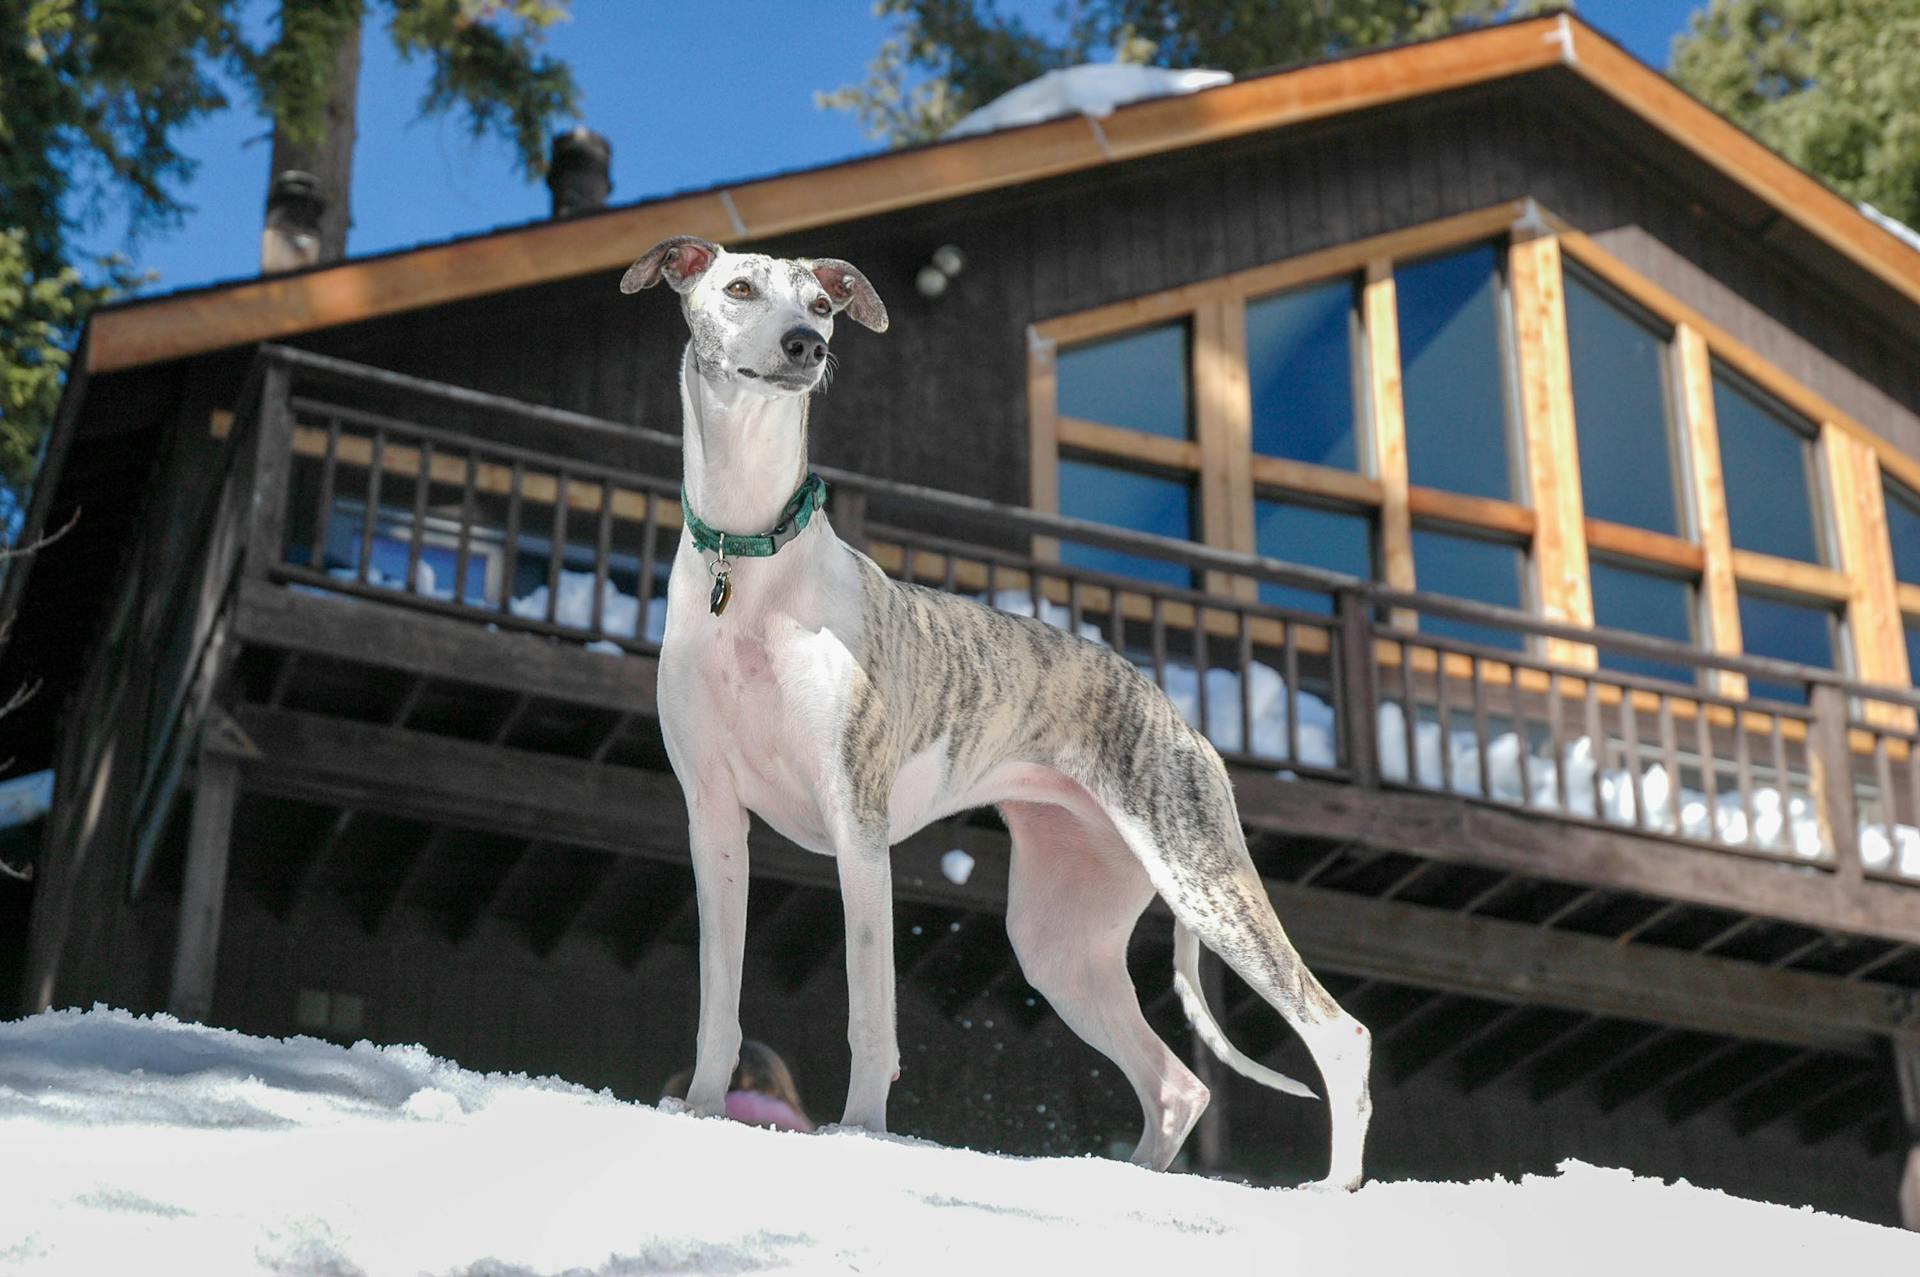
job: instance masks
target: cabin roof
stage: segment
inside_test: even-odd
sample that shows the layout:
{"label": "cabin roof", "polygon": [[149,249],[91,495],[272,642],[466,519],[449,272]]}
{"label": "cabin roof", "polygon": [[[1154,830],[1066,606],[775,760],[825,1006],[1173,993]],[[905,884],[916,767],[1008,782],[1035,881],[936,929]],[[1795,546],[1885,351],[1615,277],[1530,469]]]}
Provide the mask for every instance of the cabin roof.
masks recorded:
{"label": "cabin roof", "polygon": [[254,278],[109,306],[92,318],[84,358],[87,373],[110,372],[625,266],[643,248],[671,234],[695,234],[724,243],[755,240],[1076,173],[1451,91],[1555,71],[1565,92],[1594,94],[1669,147],[1705,167],[1910,304],[1920,304],[1920,251],[1571,14],[1533,18],[1265,74],[1204,91],[1125,105],[1105,119],[1076,116],[638,202],[563,221],[545,220],[268,278]]}

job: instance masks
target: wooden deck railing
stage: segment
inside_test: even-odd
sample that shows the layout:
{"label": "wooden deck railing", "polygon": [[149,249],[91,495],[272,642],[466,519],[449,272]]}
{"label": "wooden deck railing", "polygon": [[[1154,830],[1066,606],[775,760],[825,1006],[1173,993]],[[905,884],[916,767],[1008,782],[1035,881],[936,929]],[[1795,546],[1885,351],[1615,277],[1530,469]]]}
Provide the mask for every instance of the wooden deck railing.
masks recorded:
{"label": "wooden deck railing", "polygon": [[[1627,632],[1561,625],[1511,609],[1386,588],[1350,577],[867,476],[827,471],[835,527],[900,580],[965,595],[1075,631],[1127,654],[1236,765],[1390,788],[1421,790],[1838,874],[1920,882],[1920,698],[1910,689],[1859,685],[1832,672],[1763,658],[1726,656]],[[618,469],[584,459],[639,442],[671,455],[676,437],[427,382],[289,349],[264,349],[258,402],[238,414],[260,436],[245,447],[270,543],[250,546],[248,569],[295,588],[354,596],[629,653],[657,652],[664,622],[665,577],[678,537],[677,474]],[[1162,583],[1091,565],[1102,555],[1149,561],[1185,583]],[[535,449],[520,442],[534,427],[562,445]],[[1726,690],[1731,684],[1780,689],[1773,699]]]}

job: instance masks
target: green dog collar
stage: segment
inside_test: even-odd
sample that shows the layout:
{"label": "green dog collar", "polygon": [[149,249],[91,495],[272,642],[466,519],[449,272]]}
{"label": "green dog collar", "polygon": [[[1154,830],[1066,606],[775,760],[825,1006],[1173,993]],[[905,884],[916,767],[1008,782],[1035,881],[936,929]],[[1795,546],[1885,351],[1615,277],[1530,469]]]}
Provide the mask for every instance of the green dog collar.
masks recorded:
{"label": "green dog collar", "polygon": [[734,558],[770,557],[807,527],[813,515],[824,503],[828,486],[817,474],[809,473],[785,506],[779,521],[770,532],[759,534],[741,534],[719,531],[701,520],[693,511],[684,484],[680,490],[684,523],[698,549],[717,556],[710,570],[715,579],[709,601],[711,614],[718,616],[724,612],[732,593],[729,560]]}

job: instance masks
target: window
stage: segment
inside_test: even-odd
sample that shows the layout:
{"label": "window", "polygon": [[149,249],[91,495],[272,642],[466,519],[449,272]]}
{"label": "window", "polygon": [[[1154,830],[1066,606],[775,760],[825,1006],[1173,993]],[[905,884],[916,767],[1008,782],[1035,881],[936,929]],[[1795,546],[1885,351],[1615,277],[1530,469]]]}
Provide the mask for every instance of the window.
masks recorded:
{"label": "window", "polygon": [[1920,496],[1883,474],[1886,515],[1896,579],[1903,582],[1920,583]]}
{"label": "window", "polygon": [[[1257,552],[1261,555],[1367,579],[1373,575],[1372,519],[1364,514],[1259,497],[1255,503]],[[1272,582],[1261,582],[1258,593],[1263,602],[1306,610],[1329,611],[1331,600],[1322,593],[1294,589]]]}
{"label": "window", "polygon": [[[1525,560],[1519,546],[1425,528],[1416,527],[1411,534],[1417,587],[1424,592],[1436,593],[1511,608],[1523,607],[1521,583]],[[1422,615],[1419,626],[1423,632],[1495,646],[1517,649],[1523,645],[1520,637],[1509,631],[1481,626],[1447,617]]]}
{"label": "window", "polygon": [[1058,358],[1059,411],[1062,415],[1179,439],[1192,438],[1188,327],[1183,323],[1165,325],[1125,336],[1062,350]]}
{"label": "window", "polygon": [[1513,497],[1508,441],[1509,437],[1500,283],[1494,247],[1484,246],[1395,268],[1402,384],[1410,483],[1505,501]]}
{"label": "window", "polygon": [[[1744,649],[1747,653],[1825,668],[1836,668],[1838,615],[1830,608],[1742,591],[1738,600]],[[1806,694],[1803,686],[1753,681],[1748,688],[1752,696],[1803,702]]]}
{"label": "window", "polygon": [[[1063,459],[1059,467],[1059,509],[1064,516],[1092,520],[1136,531],[1183,539],[1193,536],[1192,483],[1128,469]],[[1184,586],[1192,584],[1190,570],[1175,562],[1069,542],[1061,547],[1061,562],[1091,570]]]}
{"label": "window", "polygon": [[1570,269],[1564,275],[1569,348],[1582,489],[1586,516],[1670,535],[1683,535],[1673,457],[1667,330],[1627,308]]}
{"label": "window", "polygon": [[[1694,585],[1688,580],[1595,559],[1590,564],[1590,581],[1596,624],[1687,644],[1695,641]],[[1691,669],[1601,648],[1597,659],[1603,667],[1629,673],[1684,682],[1694,678]]]}
{"label": "window", "polygon": [[1357,469],[1355,365],[1356,335],[1355,289],[1352,280],[1341,280],[1249,302],[1246,308],[1246,346],[1252,410],[1252,450],[1257,453],[1342,469]]}
{"label": "window", "polygon": [[1812,426],[1722,369],[1714,369],[1713,398],[1718,429],[1731,540],[1736,547],[1808,562],[1821,562],[1823,540],[1815,501]]}

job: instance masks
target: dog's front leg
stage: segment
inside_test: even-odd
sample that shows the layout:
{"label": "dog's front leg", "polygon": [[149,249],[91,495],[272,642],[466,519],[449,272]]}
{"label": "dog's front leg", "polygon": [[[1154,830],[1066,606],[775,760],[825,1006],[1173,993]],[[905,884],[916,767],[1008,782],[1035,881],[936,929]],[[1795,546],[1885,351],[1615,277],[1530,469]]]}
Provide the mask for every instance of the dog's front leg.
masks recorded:
{"label": "dog's front leg", "polygon": [[849,990],[849,1042],[851,1050],[851,1077],[843,1124],[878,1133],[886,1131],[886,1106],[890,1088],[899,1071],[895,1000],[895,979],[890,850],[884,830],[852,835],[836,852],[843,898]]}
{"label": "dog's front leg", "polygon": [[689,791],[690,845],[695,878],[700,940],[700,1006],[695,1072],[686,1101],[696,1112],[713,1116],[724,1111],[725,1099],[738,1059],[741,1037],[739,1013],[748,898],[747,813],[730,789],[701,783]]}

